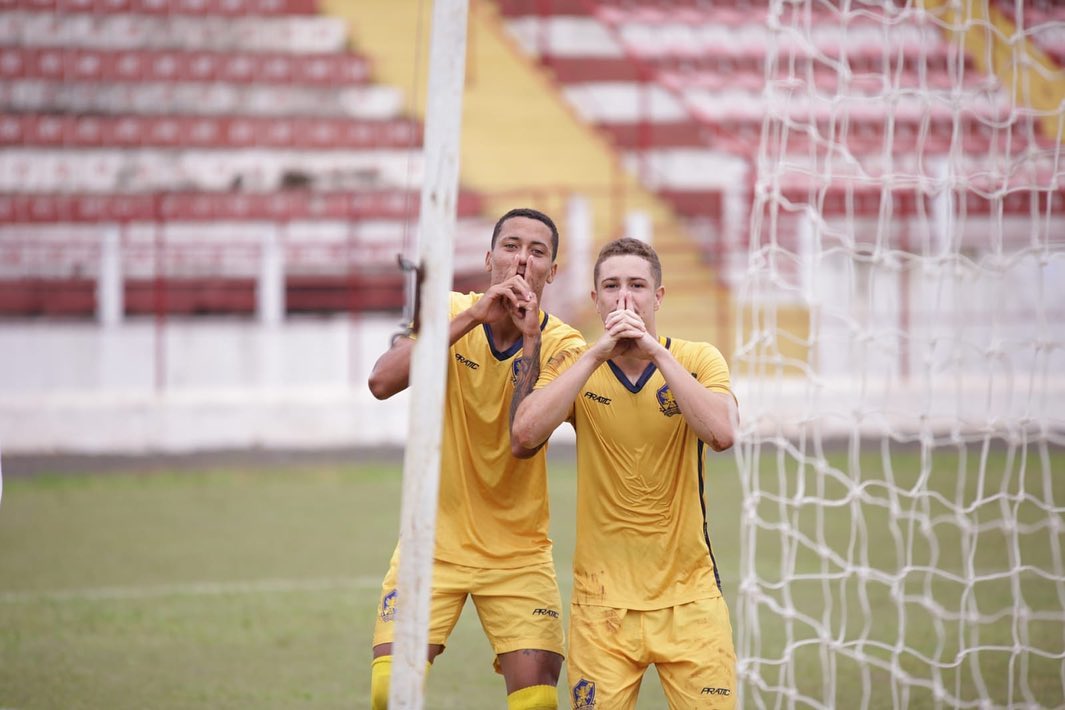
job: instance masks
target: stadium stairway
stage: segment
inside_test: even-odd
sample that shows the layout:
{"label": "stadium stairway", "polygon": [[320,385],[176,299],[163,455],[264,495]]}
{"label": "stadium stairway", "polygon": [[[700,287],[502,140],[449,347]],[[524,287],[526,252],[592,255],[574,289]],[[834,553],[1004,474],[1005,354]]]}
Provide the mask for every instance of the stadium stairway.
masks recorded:
{"label": "stadium stairway", "polygon": [[[663,261],[668,298],[659,318],[659,333],[678,338],[708,340],[727,353],[731,346],[731,293],[707,259],[704,248],[687,232],[670,205],[642,185],[622,165],[623,156],[607,138],[586,122],[568,105],[551,75],[525,54],[508,33],[496,3],[474,0],[470,6],[466,84],[461,151],[462,183],[481,194],[487,210],[496,215],[520,203],[544,208],[564,223],[565,195],[572,192],[590,195],[595,248],[624,232],[623,215],[633,210],[645,213],[650,220],[654,244]],[[359,50],[371,58],[377,81],[409,89],[407,114],[423,118],[431,17],[428,7],[419,19],[419,3],[372,0],[351,3],[340,0],[322,0],[321,11],[346,19]],[[585,296],[578,296],[563,308],[556,308],[593,338],[600,325]],[[576,294],[587,294],[591,274],[575,274]]]}
{"label": "stadium stairway", "polygon": [[[1059,3],[1036,1],[1020,7],[1002,0],[986,4],[974,4],[960,11],[945,0],[926,0],[926,7],[943,12],[946,20],[965,25],[964,46],[980,71],[996,75],[1021,103],[1041,113],[1040,126],[1045,136],[1065,141],[1065,135],[1061,132],[1055,112],[1065,99],[1065,43],[1054,37],[1053,30],[1044,32],[1041,23],[1060,23],[1065,21],[1065,8]],[[979,29],[988,25],[995,27],[998,33],[989,33]],[[1014,53],[1022,54],[1024,61],[1014,62]],[[1002,38],[1019,38],[1008,42]]]}

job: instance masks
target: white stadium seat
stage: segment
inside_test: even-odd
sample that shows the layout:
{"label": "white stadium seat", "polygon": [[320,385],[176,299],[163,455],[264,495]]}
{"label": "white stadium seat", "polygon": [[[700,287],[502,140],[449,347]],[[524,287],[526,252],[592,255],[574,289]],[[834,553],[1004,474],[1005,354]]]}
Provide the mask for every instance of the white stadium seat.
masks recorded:
{"label": "white stadium seat", "polygon": [[345,51],[348,37],[346,24],[341,19],[324,16],[234,17],[180,15],[160,17],[138,14],[59,14],[44,12],[14,11],[0,14],[0,44],[34,47],[81,48],[108,50],[155,50],[316,53]]}
{"label": "white stadium seat", "polygon": [[126,114],[157,114],[280,116],[328,116],[367,120],[388,120],[400,117],[403,106],[403,92],[395,87],[375,84],[332,87],[210,82],[114,82],[24,80],[0,81],[0,100],[12,110],[18,112],[121,115]]}

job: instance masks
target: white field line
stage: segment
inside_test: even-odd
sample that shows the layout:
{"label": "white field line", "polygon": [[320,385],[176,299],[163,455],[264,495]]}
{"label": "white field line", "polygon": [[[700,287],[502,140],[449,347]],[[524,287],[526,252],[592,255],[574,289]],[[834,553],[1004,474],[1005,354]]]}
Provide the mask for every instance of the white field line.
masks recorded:
{"label": "white field line", "polygon": [[363,576],[350,578],[289,579],[271,579],[237,582],[201,582],[178,584],[118,587],[105,587],[58,590],[0,592],[0,603],[21,603],[41,601],[100,601],[146,599],[176,596],[236,595],[347,590],[366,590],[378,587],[382,581],[380,577]]}

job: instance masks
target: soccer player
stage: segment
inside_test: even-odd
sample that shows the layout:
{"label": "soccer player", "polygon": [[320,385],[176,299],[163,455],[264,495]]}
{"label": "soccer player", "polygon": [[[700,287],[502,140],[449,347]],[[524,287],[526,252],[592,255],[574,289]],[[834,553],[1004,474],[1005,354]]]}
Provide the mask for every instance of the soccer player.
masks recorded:
{"label": "soccer player", "polygon": [[[703,478],[707,447],[720,452],[732,447],[736,407],[725,360],[713,345],[657,336],[654,319],[664,296],[660,259],[651,247],[635,239],[620,239],[604,246],[595,265],[592,299],[604,325],[604,333],[594,344],[556,356],[542,369],[536,388],[519,403],[511,428],[515,456],[535,452],[564,420],[573,424],[576,434],[578,476],[577,521],[567,667],[572,708],[585,710],[633,708],[646,667],[654,663],[672,709],[734,707],[736,687],[735,653],[729,616],[721,590],[705,517]],[[527,382],[518,382],[516,393],[530,389]]]}
{"label": "soccer player", "polygon": [[[535,380],[542,361],[567,349],[585,345],[579,332],[539,309],[543,288],[555,278],[559,233],[550,217],[530,208],[508,211],[495,225],[484,268],[492,275],[486,293],[450,294],[450,343],[431,598],[428,662],[441,653],[469,595],[496,656],[494,666],[504,676],[509,710],[550,710],[558,707],[556,687],[563,658],[561,603],[549,536],[545,451],[525,460],[512,457],[509,436],[513,382],[519,372]],[[373,710],[387,709],[395,612],[404,600],[397,599],[398,545],[383,583],[374,634],[371,690]],[[384,399],[408,387],[412,339],[401,339],[376,362],[368,383],[375,397]]]}

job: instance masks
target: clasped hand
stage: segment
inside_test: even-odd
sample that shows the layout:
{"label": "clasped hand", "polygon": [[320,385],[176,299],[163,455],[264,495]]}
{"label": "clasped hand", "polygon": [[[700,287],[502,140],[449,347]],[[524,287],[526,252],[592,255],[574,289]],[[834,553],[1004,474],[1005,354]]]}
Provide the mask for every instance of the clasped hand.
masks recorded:
{"label": "clasped hand", "polygon": [[635,309],[632,297],[628,294],[622,294],[615,309],[607,315],[604,321],[604,333],[596,344],[596,349],[603,361],[627,355],[638,355],[650,358],[658,341],[647,330],[645,322]]}
{"label": "clasped hand", "polygon": [[531,332],[538,329],[539,311],[537,296],[523,276],[517,274],[518,264],[516,260],[508,270],[504,280],[490,287],[475,306],[474,314],[478,321],[491,323],[509,315],[516,326],[524,332]]}

